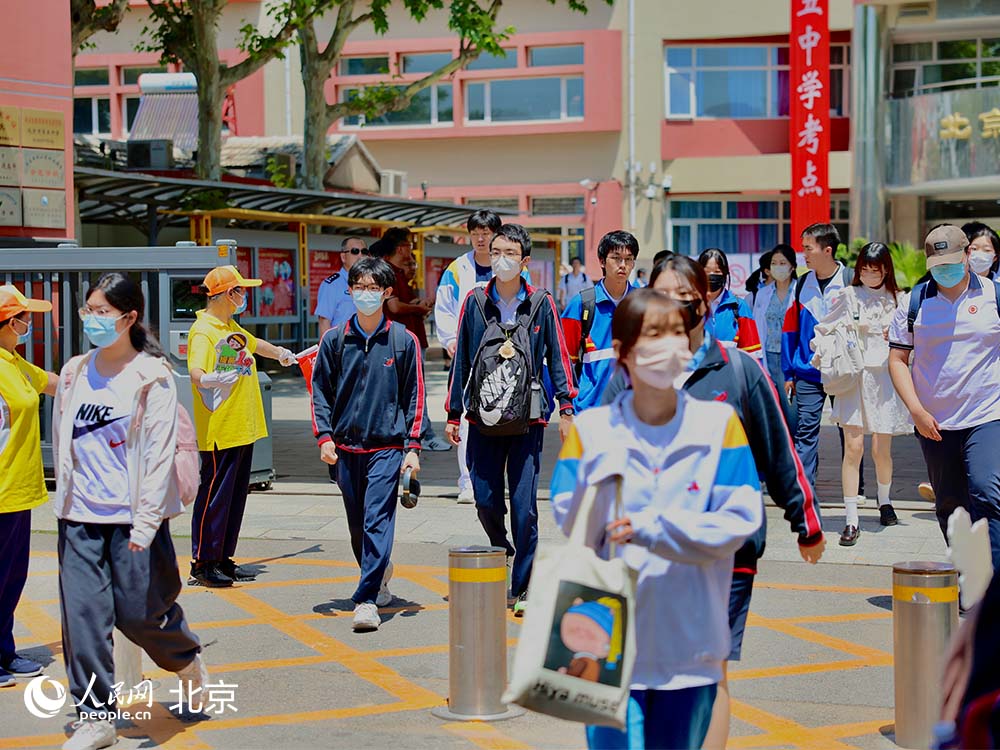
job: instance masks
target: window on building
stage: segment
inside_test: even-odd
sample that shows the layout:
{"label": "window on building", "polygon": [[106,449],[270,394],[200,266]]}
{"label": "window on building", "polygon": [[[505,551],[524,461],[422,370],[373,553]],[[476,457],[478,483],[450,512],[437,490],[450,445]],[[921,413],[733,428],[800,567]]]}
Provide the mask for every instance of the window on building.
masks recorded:
{"label": "window on building", "polygon": [[[789,113],[789,49],[787,45],[744,45],[740,46],[665,47],[666,117],[680,119],[711,118],[753,119],[787,117]],[[848,112],[849,90],[849,48],[845,45],[830,45],[830,116],[846,116]]]}
{"label": "window on building", "polygon": [[583,45],[566,45],[564,46],[540,47],[530,48],[528,54],[529,66],[538,67],[545,66],[580,65],[584,64],[584,52]]}
{"label": "window on building", "polygon": [[454,58],[450,52],[431,52],[429,53],[416,53],[403,55],[401,61],[401,73],[429,73],[435,71],[450,62]]}
{"label": "window on building", "polygon": [[966,38],[959,39],[897,43],[892,45],[891,84],[891,97],[900,98],[921,94],[953,90],[1000,86],[1000,38]]}
{"label": "window on building", "polygon": [[389,69],[389,58],[386,56],[377,56],[375,57],[346,57],[341,59],[340,64],[340,76],[379,75],[388,73]]}
{"label": "window on building", "polygon": [[145,74],[166,73],[168,69],[164,66],[145,66],[143,67],[123,67],[121,70],[121,81],[123,85],[137,85],[141,75]]}
{"label": "window on building", "polygon": [[124,129],[126,133],[130,132],[139,109],[140,97],[125,97],[123,100],[123,117]]}
{"label": "window on building", "polygon": [[[415,95],[407,108],[394,112],[388,112],[373,118],[368,118],[363,115],[344,117],[343,124],[349,126],[382,127],[422,125],[453,124],[452,87],[450,83],[430,87]],[[360,89],[344,89],[343,100],[347,101],[354,97]]]}
{"label": "window on building", "polygon": [[481,70],[513,68],[517,66],[517,57],[516,50],[510,49],[505,49],[503,56],[495,56],[484,53],[467,65],[467,70]]}
{"label": "window on building", "polygon": [[110,83],[108,67],[101,67],[99,68],[78,68],[74,70],[74,85],[78,87],[85,86],[106,86]]}
{"label": "window on building", "polygon": [[[728,253],[759,253],[768,251],[780,241],[798,246],[798,241],[792,242],[790,225],[791,205],[789,200],[750,200],[742,197],[729,199],[693,200],[670,200],[670,222],[672,229],[674,252],[695,256],[708,247],[717,247]],[[830,219],[846,244],[848,235],[848,197],[838,196],[831,199]]]}
{"label": "window on building", "polygon": [[531,214],[535,216],[550,215],[580,215],[584,213],[584,196],[551,197],[531,197]]}
{"label": "window on building", "polygon": [[478,198],[466,198],[464,202],[466,206],[471,206],[485,208],[490,208],[496,210],[506,210],[519,211],[519,199],[515,197],[489,198]]}
{"label": "window on building", "polygon": [[548,120],[553,121],[583,118],[584,112],[583,78],[579,77],[526,78],[466,83],[466,120],[470,122],[508,122]]}
{"label": "window on building", "polygon": [[94,97],[90,98],[74,98],[73,132],[84,134],[111,134],[111,102],[109,98],[103,97]]}

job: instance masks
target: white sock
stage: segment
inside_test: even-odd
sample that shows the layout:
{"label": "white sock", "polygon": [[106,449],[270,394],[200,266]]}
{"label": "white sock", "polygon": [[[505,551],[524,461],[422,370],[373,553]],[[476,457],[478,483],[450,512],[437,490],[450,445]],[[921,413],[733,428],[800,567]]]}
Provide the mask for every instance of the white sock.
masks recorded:
{"label": "white sock", "polygon": [[891,485],[891,482],[886,484],[878,483],[878,495],[877,493],[879,507],[884,505],[891,504],[889,497]]}
{"label": "white sock", "polygon": [[859,527],[858,502],[856,497],[852,498],[845,497],[844,502],[846,514],[846,525],[849,526]]}

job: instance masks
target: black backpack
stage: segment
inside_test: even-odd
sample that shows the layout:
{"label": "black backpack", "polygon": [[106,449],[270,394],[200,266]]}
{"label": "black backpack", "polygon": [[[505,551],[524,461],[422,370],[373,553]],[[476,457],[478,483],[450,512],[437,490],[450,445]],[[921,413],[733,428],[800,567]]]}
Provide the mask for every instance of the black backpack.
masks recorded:
{"label": "black backpack", "polygon": [[596,288],[592,286],[582,290],[579,294],[581,298],[581,334],[577,359],[574,370],[576,379],[579,384],[583,369],[583,358],[586,351],[586,342],[591,332],[596,311]]}
{"label": "black backpack", "polygon": [[535,290],[529,298],[530,306],[528,314],[519,314],[516,322],[508,325],[501,324],[497,316],[487,314],[487,295],[482,287],[474,289],[474,297],[487,327],[474,358],[465,393],[465,401],[470,419],[483,435],[498,436],[520,435],[527,433],[532,419],[532,400],[539,398],[541,385],[534,366],[530,334],[536,314],[549,297],[547,290]]}

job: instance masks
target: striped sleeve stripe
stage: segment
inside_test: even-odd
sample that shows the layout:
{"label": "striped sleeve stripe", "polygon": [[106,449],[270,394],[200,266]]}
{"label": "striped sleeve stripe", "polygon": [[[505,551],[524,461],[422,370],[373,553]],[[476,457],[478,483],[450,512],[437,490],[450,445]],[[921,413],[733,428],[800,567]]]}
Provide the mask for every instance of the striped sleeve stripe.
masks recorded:
{"label": "striped sleeve stripe", "polygon": [[557,310],[553,298],[549,295],[548,300],[553,316],[553,324],[555,327],[558,340],[560,347],[560,359],[565,373],[570,399],[574,398],[578,395],[578,391],[574,384],[574,376],[565,339]]}
{"label": "striped sleeve stripe", "polygon": [[418,441],[423,431],[423,420],[426,412],[425,403],[425,386],[422,365],[421,350],[419,342],[415,334],[407,329],[404,329],[413,342],[415,348],[414,353],[416,362],[417,380],[417,402],[413,425],[410,436],[411,440]]}
{"label": "striped sleeve stripe", "polygon": [[[786,422],[782,419],[782,431],[789,452],[794,462],[796,475],[796,481],[803,495],[803,513],[806,525],[807,535],[810,537],[822,531],[822,527],[817,509],[817,502],[813,488],[811,484],[806,477],[802,464]],[[780,399],[775,385],[768,376],[765,380],[774,398],[780,403]]]}

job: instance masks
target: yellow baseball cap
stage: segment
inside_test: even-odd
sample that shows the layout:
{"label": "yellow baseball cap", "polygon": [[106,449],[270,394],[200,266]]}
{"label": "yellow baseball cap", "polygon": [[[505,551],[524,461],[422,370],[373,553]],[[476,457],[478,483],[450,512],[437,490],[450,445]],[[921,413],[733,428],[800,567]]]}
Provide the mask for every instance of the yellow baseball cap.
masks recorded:
{"label": "yellow baseball cap", "polygon": [[207,274],[203,282],[209,296],[214,296],[238,287],[258,287],[262,285],[262,279],[245,279],[234,265],[230,265],[215,267]]}
{"label": "yellow baseball cap", "polygon": [[27,311],[32,312],[51,312],[52,304],[45,300],[31,299],[24,296],[15,286],[9,285],[0,286],[0,323]]}

